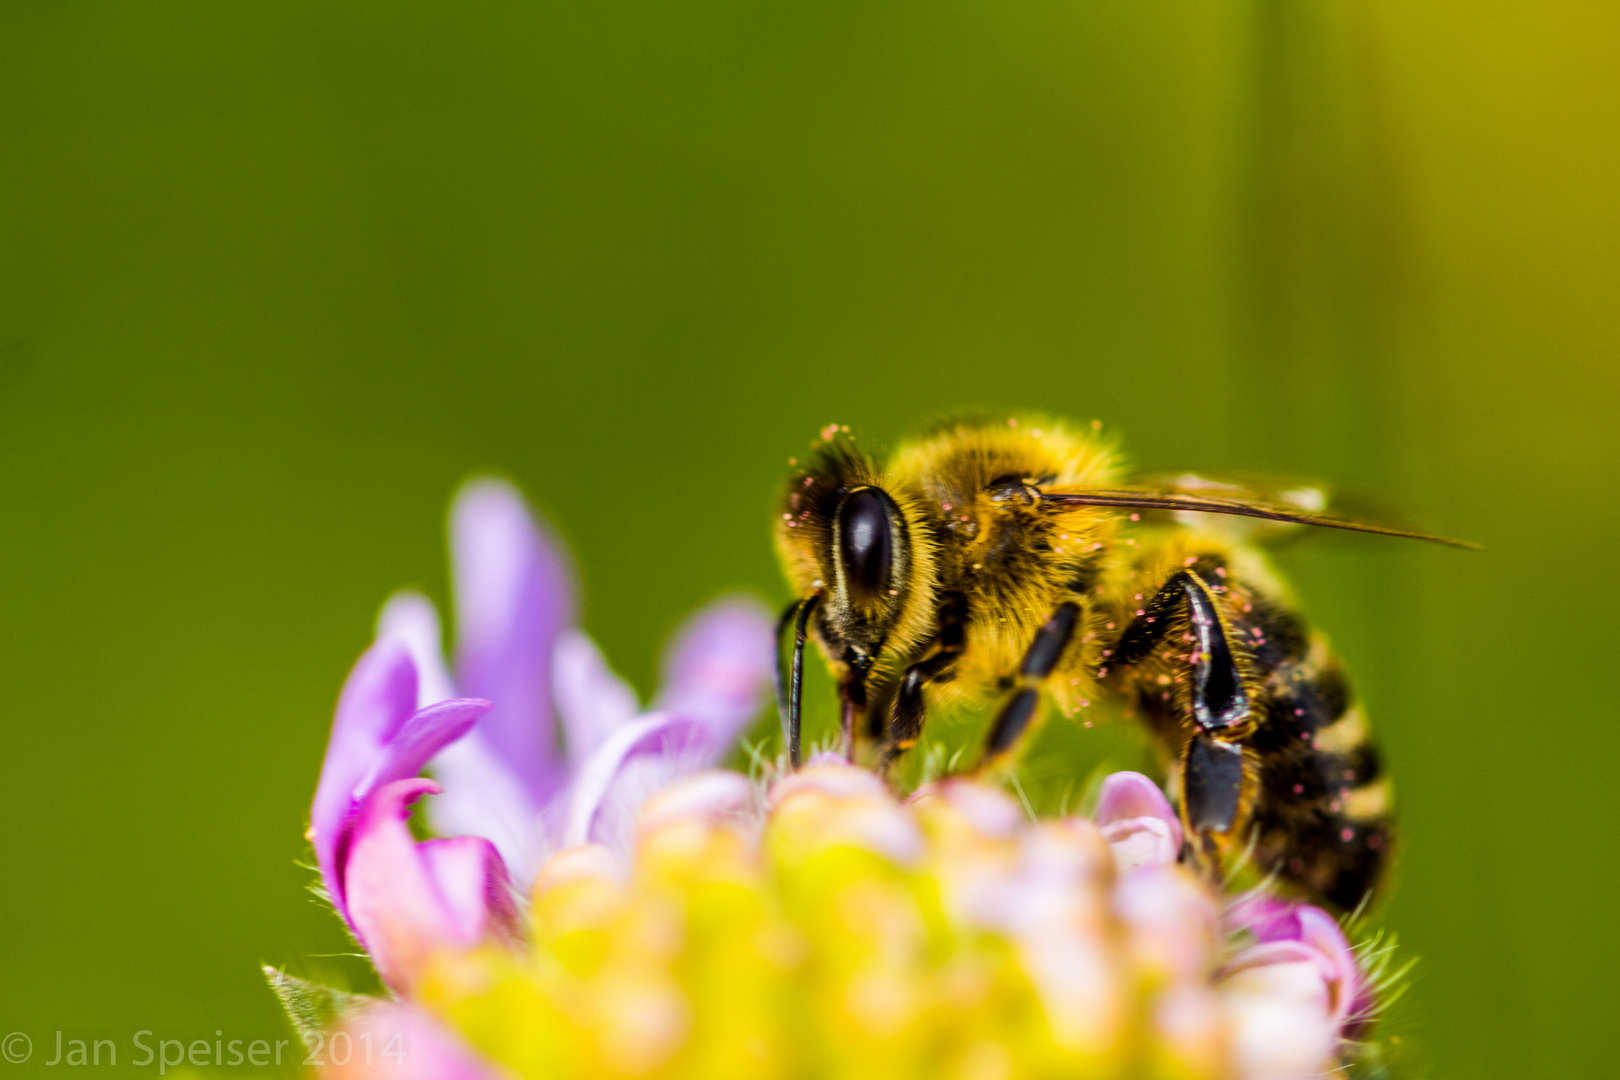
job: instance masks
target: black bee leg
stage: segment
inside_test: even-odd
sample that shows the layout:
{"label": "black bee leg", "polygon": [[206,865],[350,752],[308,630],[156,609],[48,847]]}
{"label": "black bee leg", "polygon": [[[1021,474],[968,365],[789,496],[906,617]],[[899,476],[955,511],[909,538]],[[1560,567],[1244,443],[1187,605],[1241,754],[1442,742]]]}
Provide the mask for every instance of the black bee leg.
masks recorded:
{"label": "black bee leg", "polygon": [[885,743],[879,762],[881,771],[886,773],[896,760],[920,738],[926,715],[925,687],[930,683],[947,680],[966,644],[967,603],[964,596],[952,593],[942,599],[937,615],[939,628],[930,654],[907,668],[900,679],[890,711]]}
{"label": "black bee leg", "polygon": [[991,727],[981,767],[993,765],[1006,757],[1018,743],[1035,715],[1039,704],[1040,686],[1056,667],[1071,638],[1081,610],[1076,602],[1066,601],[1057,607],[1038,631],[1022,659],[1018,675],[1018,689],[1002,708]]}
{"label": "black bee leg", "polygon": [[880,771],[886,774],[896,760],[916,743],[921,734],[926,714],[924,687],[952,667],[958,659],[958,652],[939,651],[907,668],[900,681],[893,703],[885,744],[879,760]]}
{"label": "black bee leg", "polygon": [[1236,818],[1243,779],[1243,750],[1237,743],[1225,741],[1200,731],[1189,740],[1183,760],[1183,778],[1185,810],[1189,825],[1201,834],[1206,832],[1223,833],[1229,830]]}
{"label": "black bee leg", "polygon": [[783,670],[779,663],[777,685],[778,701],[783,727],[783,737],[788,749],[791,765],[796,769],[801,762],[801,730],[803,655],[809,619],[820,598],[820,593],[813,593],[788,607],[777,625],[778,644],[790,623],[794,628],[794,643],[788,674],[784,677]]}
{"label": "black bee leg", "polygon": [[869,663],[862,666],[851,665],[851,674],[840,686],[840,752],[848,760],[853,760],[856,722],[867,708],[866,677],[870,667]]}
{"label": "black bee leg", "polygon": [[800,599],[792,602],[784,609],[775,627],[774,638],[776,645],[776,662],[774,688],[780,717],[782,721],[785,741],[786,737],[789,706],[788,666],[782,662],[782,641],[789,628],[793,625],[804,600]]}
{"label": "black bee leg", "polygon": [[1237,818],[1244,779],[1244,755],[1240,741],[1247,733],[1253,706],[1213,590],[1197,573],[1185,568],[1171,577],[1127,629],[1104,663],[1123,667],[1142,661],[1165,643],[1166,630],[1185,612],[1191,674],[1191,711],[1196,730],[1186,746],[1182,764],[1183,813],[1190,832],[1200,838],[1204,855],[1214,853],[1213,834],[1229,833]]}

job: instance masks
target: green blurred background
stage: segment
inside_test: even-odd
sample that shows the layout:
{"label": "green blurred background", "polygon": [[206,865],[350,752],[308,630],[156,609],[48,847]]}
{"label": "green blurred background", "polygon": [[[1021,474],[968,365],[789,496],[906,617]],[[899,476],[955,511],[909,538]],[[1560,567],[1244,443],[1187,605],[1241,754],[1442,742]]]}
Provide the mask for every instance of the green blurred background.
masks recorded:
{"label": "green blurred background", "polygon": [[1350,538],[1316,538],[1283,556],[1314,616],[1353,664],[1397,775],[1408,849],[1386,922],[1421,963],[1395,1026],[1422,1075],[1452,1078],[1616,1076],[1616,836],[1615,575],[1620,242],[1620,7],[1597,3],[1023,2],[535,2],[0,5],[0,649],[7,832],[0,881],[0,1030],[32,1034],[35,1058],[0,1075],[44,1075],[53,1037],[160,1037],[286,1037],[258,961],[358,978],[335,920],[305,895],[301,834],[336,692],[388,591],[411,582],[444,599],[443,509],[456,483],[480,467],[514,476],[573,543],[585,585],[585,624],[645,693],[661,639],[684,611],[727,586],[784,598],[768,540],[768,503],[786,460],[832,419],[882,444],[939,412],[969,406],[1034,408],[1108,423],[1143,467],[1319,476],[1376,495],[1428,526],[1485,543],[1483,555]]}

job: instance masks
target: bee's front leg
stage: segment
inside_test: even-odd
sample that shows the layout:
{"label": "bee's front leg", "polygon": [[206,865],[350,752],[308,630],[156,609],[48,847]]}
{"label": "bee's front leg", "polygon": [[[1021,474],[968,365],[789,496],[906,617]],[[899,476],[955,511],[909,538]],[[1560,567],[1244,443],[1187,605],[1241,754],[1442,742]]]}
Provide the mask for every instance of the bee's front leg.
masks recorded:
{"label": "bee's front leg", "polygon": [[[801,761],[801,736],[803,655],[807,638],[809,621],[820,599],[820,592],[814,592],[789,605],[779,621],[776,632],[778,657],[777,677],[777,695],[783,729],[783,738],[788,750],[791,766],[797,768]],[[786,669],[781,664],[781,639],[791,625],[794,632],[792,653]]]}

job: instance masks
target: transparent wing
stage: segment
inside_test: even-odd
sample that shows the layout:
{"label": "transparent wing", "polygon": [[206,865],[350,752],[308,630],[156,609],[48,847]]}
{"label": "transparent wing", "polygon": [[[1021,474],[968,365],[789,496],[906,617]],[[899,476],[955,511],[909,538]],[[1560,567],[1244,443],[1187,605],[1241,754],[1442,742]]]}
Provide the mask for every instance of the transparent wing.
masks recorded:
{"label": "transparent wing", "polygon": [[1177,486],[1043,491],[1040,498],[1048,504],[1217,514],[1427,541],[1464,549],[1479,549],[1476,544],[1411,530],[1342,517],[1307,507],[1322,500],[1320,492],[1305,487],[1270,498],[1257,496],[1230,485],[1190,478],[1201,490],[1189,491]]}

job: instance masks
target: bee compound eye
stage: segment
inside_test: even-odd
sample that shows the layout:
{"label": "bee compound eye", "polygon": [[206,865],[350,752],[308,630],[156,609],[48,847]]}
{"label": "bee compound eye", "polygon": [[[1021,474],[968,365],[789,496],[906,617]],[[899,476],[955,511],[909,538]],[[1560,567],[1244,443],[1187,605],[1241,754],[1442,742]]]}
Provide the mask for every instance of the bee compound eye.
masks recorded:
{"label": "bee compound eye", "polygon": [[839,541],[845,577],[851,587],[866,593],[872,593],[888,587],[893,568],[894,556],[893,521],[888,497],[876,488],[862,488],[847,496],[839,512]]}

